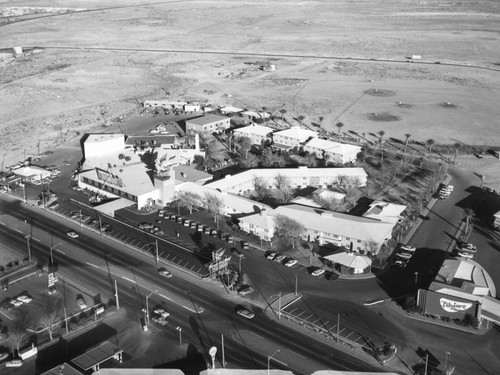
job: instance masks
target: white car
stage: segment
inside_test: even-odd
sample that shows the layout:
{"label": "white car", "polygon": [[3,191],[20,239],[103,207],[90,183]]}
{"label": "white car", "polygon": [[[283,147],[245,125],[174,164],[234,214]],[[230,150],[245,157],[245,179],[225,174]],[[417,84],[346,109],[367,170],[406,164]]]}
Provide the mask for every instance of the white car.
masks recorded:
{"label": "white car", "polygon": [[167,278],[171,278],[173,276],[170,272],[163,268],[159,270],[159,274]]}
{"label": "white car", "polygon": [[476,252],[477,251],[477,247],[474,245],[470,243],[463,243],[462,245],[461,243],[460,249],[466,251],[472,252]]}
{"label": "white car", "polygon": [[286,256],[284,255],[279,255],[273,259],[275,262],[282,263],[286,258]]}
{"label": "white car", "polygon": [[21,295],[17,297],[17,300],[21,302],[26,304],[32,301],[32,298],[29,297],[25,295]]}
{"label": "white car", "polygon": [[471,259],[473,258],[473,254],[472,254],[468,252],[459,251],[458,254],[461,257]]}
{"label": "white car", "polygon": [[272,260],[278,255],[276,252],[273,252],[269,253],[266,257],[267,259]]}
{"label": "white car", "polygon": [[153,311],[156,315],[163,317],[164,319],[170,316],[170,313],[169,313],[165,310],[161,308],[158,308]]}
{"label": "white car", "polygon": [[77,303],[81,310],[83,310],[87,308],[87,306],[84,300],[81,297],[77,299]]}
{"label": "white car", "polygon": [[313,276],[318,277],[324,274],[325,273],[325,269],[322,269],[320,268],[315,270],[310,274]]}
{"label": "white car", "polygon": [[289,260],[285,263],[286,268],[287,267],[292,267],[296,265],[298,263],[297,260],[293,259],[291,259]]}
{"label": "white car", "polygon": [[76,232],[72,231],[68,231],[70,232],[67,232],[67,234],[69,237],[74,239],[79,237],[79,236]]}
{"label": "white car", "polygon": [[409,252],[415,252],[416,250],[416,248],[411,246],[403,245],[402,247],[401,245],[401,250],[403,250]]}
{"label": "white car", "polygon": [[9,357],[9,353],[7,353],[3,352],[5,353],[0,353],[0,361],[2,361]]}
{"label": "white car", "polygon": [[23,305],[23,302],[16,299],[11,299],[9,303],[15,307],[19,307],[19,306]]}
{"label": "white car", "polygon": [[410,254],[402,252],[399,252],[395,255],[405,259],[409,259],[413,256]]}
{"label": "white car", "polygon": [[237,310],[237,314],[241,316],[246,318],[247,319],[253,319],[255,315],[254,313],[244,308],[241,308]]}
{"label": "white car", "polygon": [[5,367],[21,367],[23,365],[23,361],[20,359],[16,359],[9,361],[5,363]]}

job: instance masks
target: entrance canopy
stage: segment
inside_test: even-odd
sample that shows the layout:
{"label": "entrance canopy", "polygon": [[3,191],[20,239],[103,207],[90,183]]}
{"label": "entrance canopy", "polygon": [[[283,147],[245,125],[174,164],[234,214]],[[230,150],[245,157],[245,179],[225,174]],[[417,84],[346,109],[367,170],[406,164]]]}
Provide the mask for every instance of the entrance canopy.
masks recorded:
{"label": "entrance canopy", "polygon": [[324,257],[329,261],[343,265],[350,268],[354,269],[354,273],[361,273],[368,267],[372,265],[372,260],[368,257],[355,253],[342,252],[340,253],[334,254]]}

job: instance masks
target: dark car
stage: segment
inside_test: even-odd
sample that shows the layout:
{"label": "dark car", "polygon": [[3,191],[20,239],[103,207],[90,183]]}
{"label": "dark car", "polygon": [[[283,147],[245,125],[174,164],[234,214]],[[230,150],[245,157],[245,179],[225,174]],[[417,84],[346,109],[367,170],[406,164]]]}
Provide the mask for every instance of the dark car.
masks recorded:
{"label": "dark car", "polygon": [[246,241],[241,241],[241,245],[244,250],[249,250],[249,243]]}

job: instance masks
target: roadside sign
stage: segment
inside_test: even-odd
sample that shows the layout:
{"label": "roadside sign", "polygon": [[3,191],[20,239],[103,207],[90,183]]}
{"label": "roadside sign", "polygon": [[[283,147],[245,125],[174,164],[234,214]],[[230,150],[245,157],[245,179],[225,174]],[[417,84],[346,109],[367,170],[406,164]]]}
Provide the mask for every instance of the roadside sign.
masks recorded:
{"label": "roadside sign", "polygon": [[56,277],[55,273],[49,273],[48,276],[48,287],[52,287],[58,280],[57,275]]}

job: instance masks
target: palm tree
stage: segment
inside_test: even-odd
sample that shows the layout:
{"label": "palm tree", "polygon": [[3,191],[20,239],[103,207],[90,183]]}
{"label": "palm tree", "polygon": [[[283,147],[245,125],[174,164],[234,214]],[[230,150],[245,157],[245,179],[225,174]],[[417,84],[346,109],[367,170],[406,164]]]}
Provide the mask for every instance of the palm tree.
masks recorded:
{"label": "palm tree", "polygon": [[337,122],[335,126],[338,128],[338,133],[340,136],[340,132],[342,128],[343,126],[344,128],[344,124],[341,122]]}
{"label": "palm tree", "polygon": [[474,211],[470,208],[465,208],[464,210],[464,214],[466,222],[465,235],[467,236],[469,232],[470,220],[472,217],[474,213]]}
{"label": "palm tree", "polygon": [[322,123],[324,119],[324,117],[323,116],[319,116],[319,122]]}
{"label": "palm tree", "polygon": [[435,143],[435,140],[432,139],[428,139],[426,142],[427,145],[429,149],[429,156],[430,156],[432,151],[432,147]]}
{"label": "palm tree", "polygon": [[380,137],[379,142],[380,140],[380,146],[382,154],[382,163],[384,159],[383,146],[383,136],[385,135],[385,131],[382,130],[378,132],[378,133]]}
{"label": "palm tree", "polygon": [[407,151],[407,148],[409,141],[410,136],[411,138],[411,134],[407,133],[405,135],[406,140],[405,138],[405,142],[404,153],[408,152]]}
{"label": "palm tree", "polygon": [[458,155],[458,151],[461,146],[461,144],[459,143],[455,143],[453,146],[455,150],[454,163],[455,165],[456,163],[456,159]]}
{"label": "palm tree", "polygon": [[302,127],[302,122],[305,118],[305,116],[301,115],[300,116],[299,114],[298,119]]}
{"label": "palm tree", "polygon": [[284,115],[287,111],[287,110],[283,108],[278,111],[282,114],[281,115],[282,125],[283,127]]}

